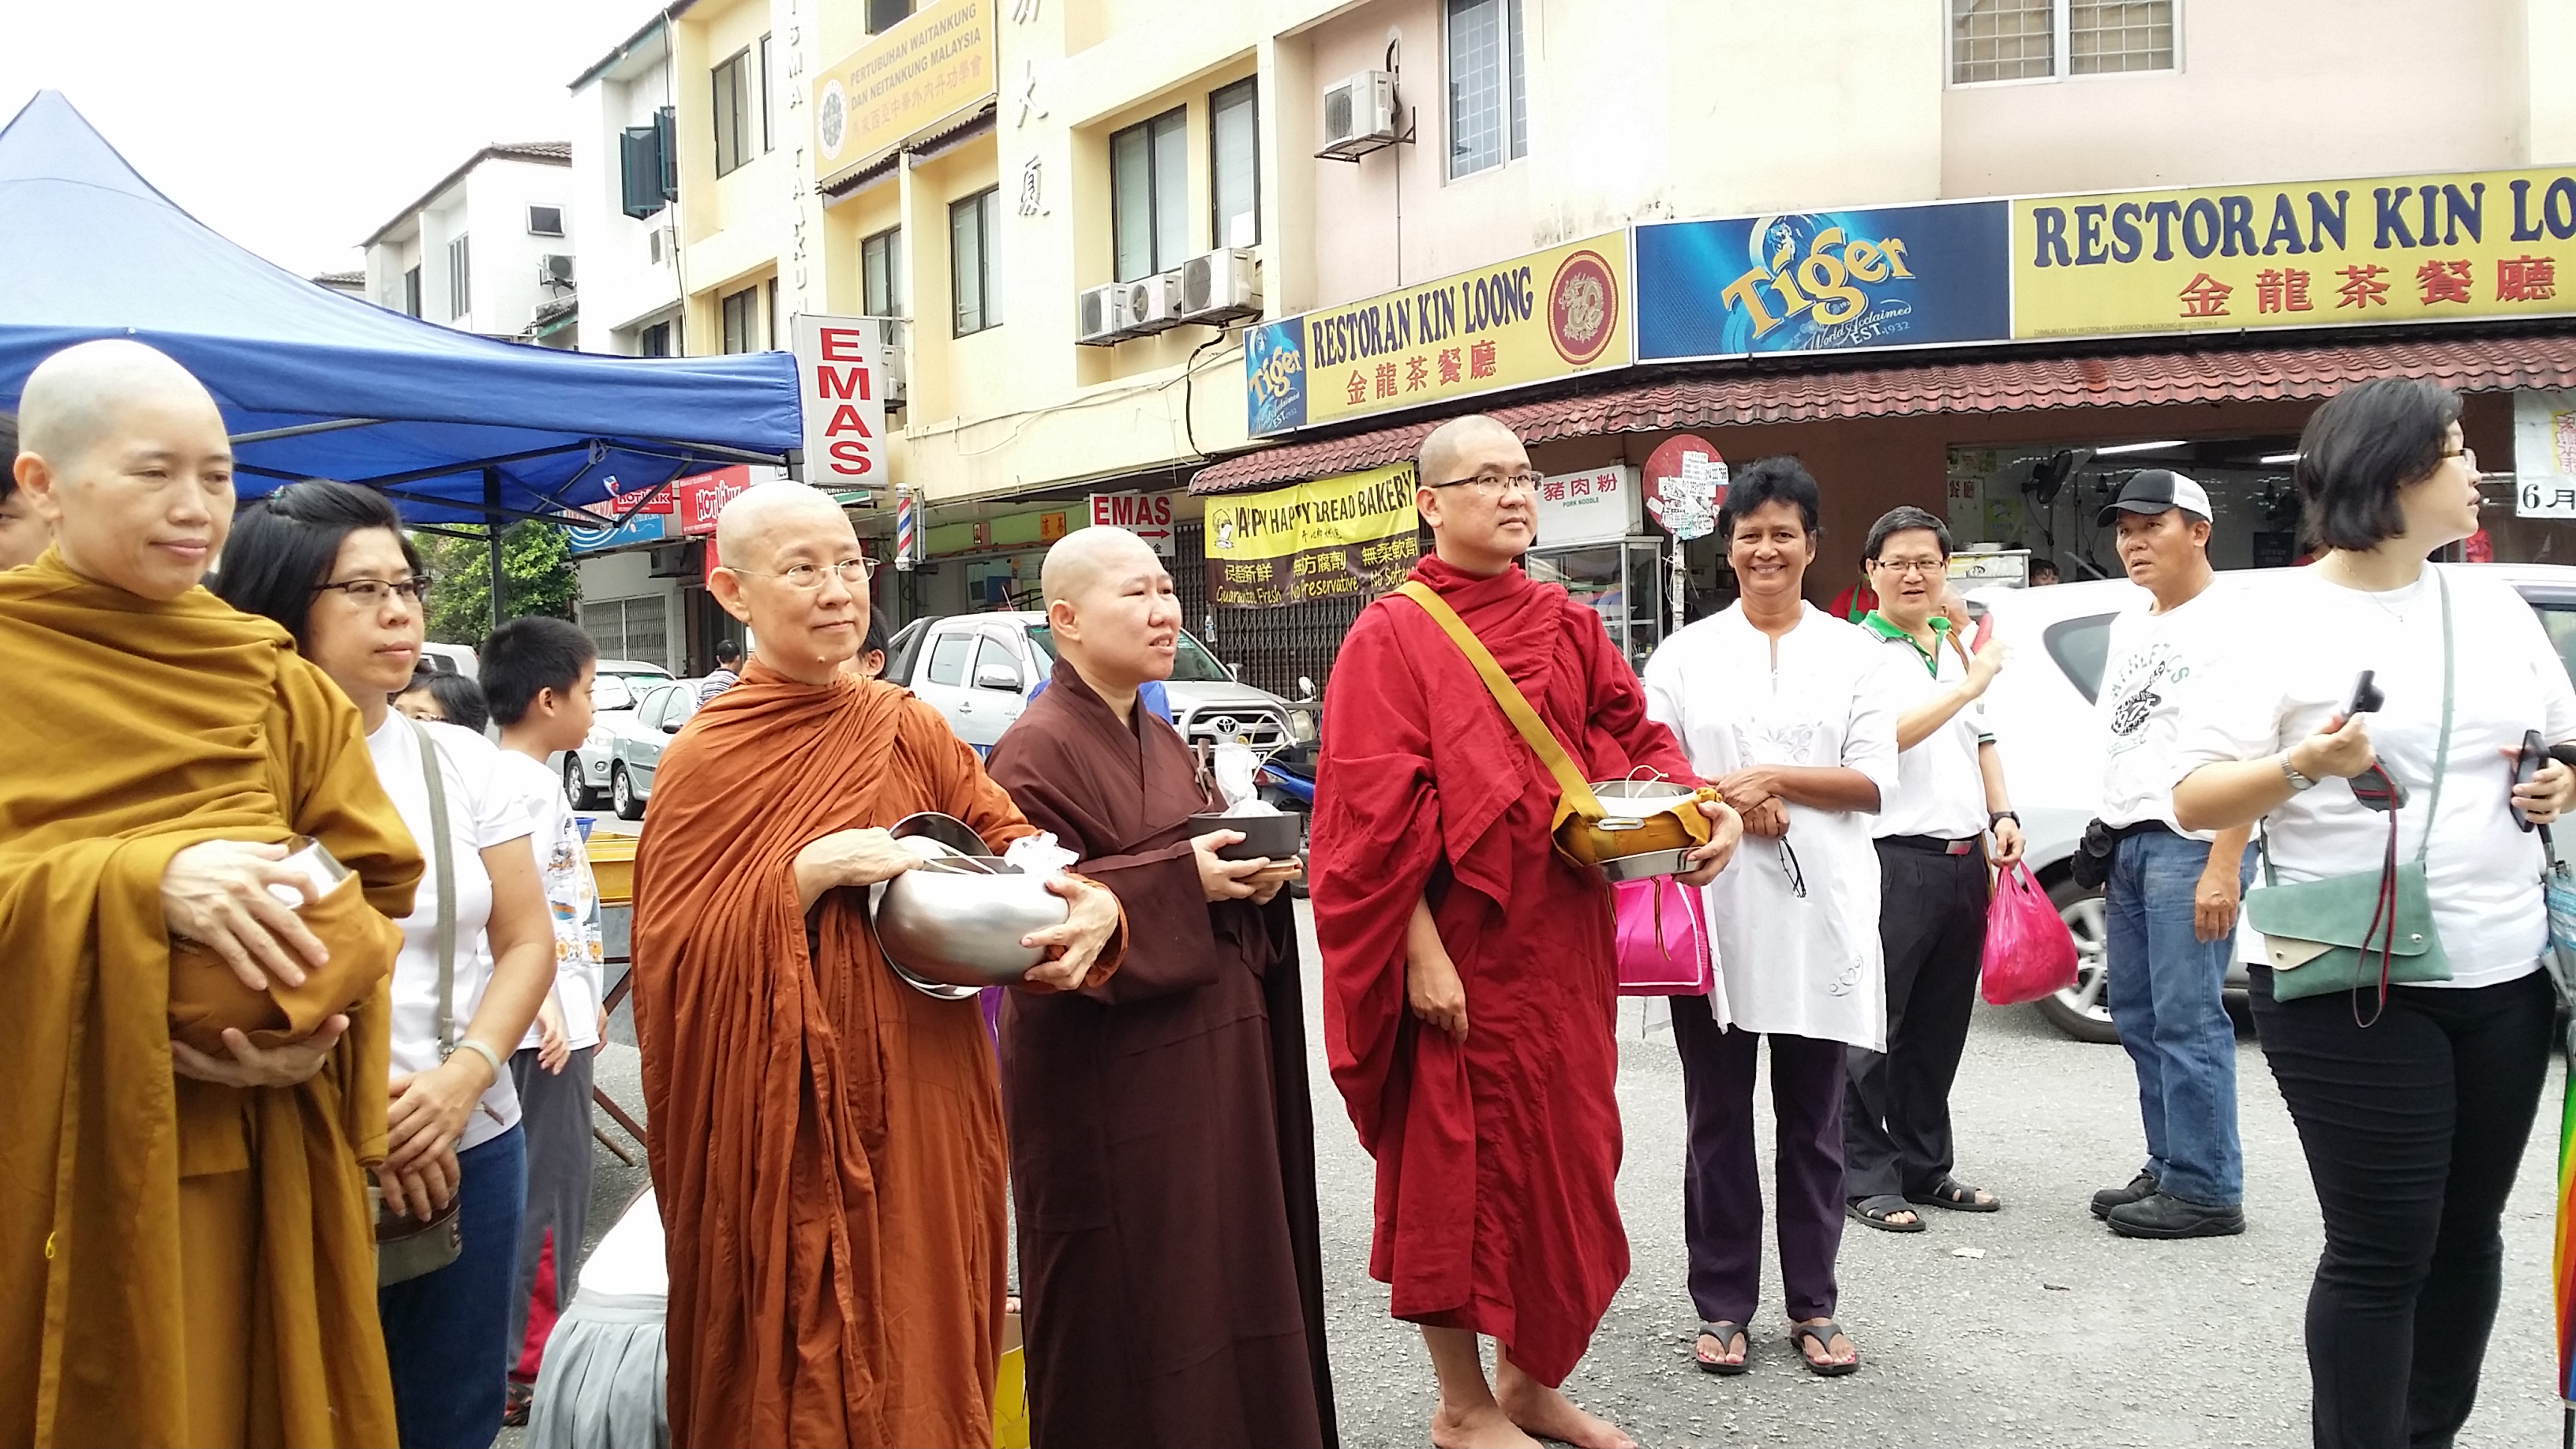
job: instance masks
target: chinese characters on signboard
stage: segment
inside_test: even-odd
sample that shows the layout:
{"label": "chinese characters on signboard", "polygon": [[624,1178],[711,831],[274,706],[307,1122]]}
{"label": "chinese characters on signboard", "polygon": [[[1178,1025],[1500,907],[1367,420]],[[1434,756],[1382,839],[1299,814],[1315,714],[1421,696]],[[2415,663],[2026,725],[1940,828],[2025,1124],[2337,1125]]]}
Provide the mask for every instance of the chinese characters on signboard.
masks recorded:
{"label": "chinese characters on signboard", "polygon": [[1625,465],[1613,465],[1586,471],[1547,475],[1540,480],[1536,511],[1537,536],[1535,546],[1543,548],[1615,542],[1641,530],[1640,499],[1636,470]]}
{"label": "chinese characters on signboard", "polygon": [[2515,393],[2516,517],[2576,520],[2576,393],[2551,390],[2525,390]]}
{"label": "chinese characters on signboard", "polygon": [[912,137],[995,96],[998,82],[991,9],[993,0],[946,0],[925,6],[818,73],[811,106],[817,151],[816,178],[828,182],[840,173],[878,159]]}
{"label": "chinese characters on signboard", "polygon": [[1208,498],[1204,523],[1208,594],[1212,607],[1259,608],[1375,594],[1401,581],[1419,559],[1414,466],[1403,463],[1259,493]]}

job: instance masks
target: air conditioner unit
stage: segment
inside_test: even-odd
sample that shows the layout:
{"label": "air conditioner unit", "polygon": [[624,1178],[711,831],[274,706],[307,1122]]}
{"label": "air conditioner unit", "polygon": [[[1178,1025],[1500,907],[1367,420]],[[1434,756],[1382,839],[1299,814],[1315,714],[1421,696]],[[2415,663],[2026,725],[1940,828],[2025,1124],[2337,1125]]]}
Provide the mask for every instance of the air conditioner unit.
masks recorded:
{"label": "air conditioner unit", "polygon": [[1324,90],[1322,101],[1324,144],[1318,156],[1351,159],[1394,143],[1398,139],[1396,79],[1392,72],[1372,70],[1358,72]]}
{"label": "air conditioner unit", "polygon": [[1084,290],[1078,297],[1077,339],[1082,345],[1107,346],[1137,334],[1129,310],[1129,285],[1114,283]]}
{"label": "air conditioner unit", "polygon": [[650,229],[648,236],[648,259],[652,265],[662,265],[671,260],[676,252],[676,241],[675,228],[668,226],[658,226]]}
{"label": "air conditioner unit", "polygon": [[1147,276],[1126,284],[1128,321],[1135,332],[1144,335],[1159,333],[1180,324],[1180,272],[1174,270]]}
{"label": "air conditioner unit", "polygon": [[570,255],[546,254],[538,256],[540,286],[570,288],[574,286],[574,257]]}
{"label": "air conditioner unit", "polygon": [[904,407],[907,401],[907,323],[901,318],[880,318],[884,336],[884,350],[881,357],[881,394],[884,405],[889,409]]}
{"label": "air conditioner unit", "polygon": [[1232,319],[1259,315],[1262,308],[1257,269],[1253,252],[1247,249],[1221,249],[1189,258],[1180,269],[1180,317],[1187,322],[1219,324]]}

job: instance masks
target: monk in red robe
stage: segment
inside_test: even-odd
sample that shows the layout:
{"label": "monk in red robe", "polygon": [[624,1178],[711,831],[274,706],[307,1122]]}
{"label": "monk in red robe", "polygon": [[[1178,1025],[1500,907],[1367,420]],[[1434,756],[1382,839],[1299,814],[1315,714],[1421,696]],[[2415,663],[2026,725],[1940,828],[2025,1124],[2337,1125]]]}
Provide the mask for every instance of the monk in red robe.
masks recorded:
{"label": "monk in red robe", "polygon": [[[1600,876],[1557,855],[1549,833],[1559,789],[1456,645],[1413,599],[1393,594],[1367,606],[1345,640],[1329,684],[1312,845],[1315,922],[1324,961],[1324,1022],[1331,1070],[1378,1171],[1371,1275],[1391,1285],[1393,1315],[1421,1324],[1441,1388],[1430,1436],[1439,1449],[1527,1449],[1536,1434],[1592,1449],[1633,1449],[1630,1439],[1559,1393],[1630,1264],[1614,1191],[1622,1128],[1614,1095],[1616,982],[1610,889]],[[1536,479],[1520,441],[1495,419],[1468,415],[1435,429],[1419,452],[1417,505],[1437,544],[1415,573],[1465,620],[1589,780],[1621,779],[1640,767],[1696,782],[1674,738],[1646,716],[1642,687],[1593,612],[1514,567],[1535,539]],[[1685,884],[1703,884],[1722,869],[1742,829],[1733,811],[1711,803],[1712,841],[1694,852]],[[1498,1340],[1496,1378],[1489,1386],[1478,1358],[1477,1334]]]}
{"label": "monk in red robe", "polygon": [[1048,552],[1041,578],[1057,662],[1051,683],[991,751],[990,771],[1029,818],[1079,857],[1075,869],[1119,895],[1131,931],[1118,975],[1078,995],[1013,993],[1004,1006],[1001,1045],[1035,1444],[1047,1449],[1312,1449],[1336,1441],[1324,1328],[1312,1119],[1295,920],[1271,861],[1217,858],[1241,833],[1193,830],[1190,816],[1220,809],[1174,727],[1137,704],[1140,685],[1171,675],[1182,616],[1171,580],[1151,548],[1126,530],[1093,526],[1068,535]]}
{"label": "monk in red robe", "polygon": [[[865,924],[865,888],[918,864],[885,830],[908,814],[936,810],[965,821],[996,851],[1031,828],[935,711],[898,688],[838,673],[864,635],[868,568],[847,518],[829,496],[795,483],[750,489],[720,515],[717,602],[751,626],[755,657],[738,682],[700,710],[664,755],[638,855],[634,969],[651,1167],[668,1242],[668,1414],[674,1444],[689,1446],[988,1446],[1003,1319],[1003,1146],[995,1060],[976,1002],[934,999],[893,976]],[[1068,877],[1053,886],[1070,903],[1069,921],[1023,939],[1057,953],[1028,976],[1031,989],[1098,987],[1115,967],[1120,911],[1108,890]]]}

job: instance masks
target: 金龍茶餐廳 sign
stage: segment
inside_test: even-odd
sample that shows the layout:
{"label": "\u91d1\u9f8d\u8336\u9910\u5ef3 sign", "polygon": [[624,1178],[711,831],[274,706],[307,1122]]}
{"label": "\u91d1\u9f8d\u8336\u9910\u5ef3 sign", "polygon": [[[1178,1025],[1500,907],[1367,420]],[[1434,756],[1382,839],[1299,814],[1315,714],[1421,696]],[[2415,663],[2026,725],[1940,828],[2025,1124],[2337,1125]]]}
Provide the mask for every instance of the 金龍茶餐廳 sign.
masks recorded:
{"label": "\u91d1\u9f8d\u8336\u9910\u5ef3 sign", "polygon": [[1253,327],[1245,336],[1248,430],[1258,437],[1348,417],[1452,401],[1496,390],[1630,364],[1627,236],[1614,234],[1562,245],[1459,275]]}
{"label": "\u91d1\u9f8d\u8336\u9910\u5ef3 sign", "polygon": [[2012,202],[2013,336],[2020,339],[2268,327],[2306,327],[2565,315],[2576,310],[2562,267],[2576,265],[2576,170],[2546,169],[2029,198]]}
{"label": "\u91d1\u9f8d\u8336\u9910\u5ef3 sign", "polygon": [[1208,498],[1204,524],[1208,594],[1212,607],[1259,608],[1378,593],[1400,581],[1419,559],[1415,469],[1409,462],[1304,483],[1262,493]]}

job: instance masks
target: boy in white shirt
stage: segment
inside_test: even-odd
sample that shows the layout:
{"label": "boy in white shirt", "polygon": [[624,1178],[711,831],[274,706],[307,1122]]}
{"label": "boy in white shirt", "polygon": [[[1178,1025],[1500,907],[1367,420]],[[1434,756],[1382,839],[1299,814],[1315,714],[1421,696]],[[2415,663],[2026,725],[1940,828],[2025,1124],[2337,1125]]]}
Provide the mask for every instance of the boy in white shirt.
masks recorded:
{"label": "boy in white shirt", "polygon": [[591,1185],[592,1057],[606,1030],[599,901],[578,820],[549,756],[580,746],[592,726],[596,646],[578,626],[560,619],[529,617],[506,622],[482,645],[480,679],[502,736],[498,779],[527,802],[534,848],[554,927],[557,952],[556,984],[511,1062],[527,1138],[527,1186],[512,1323],[513,1362],[507,1423],[522,1423],[547,1333],[567,1300],[583,1236]]}

